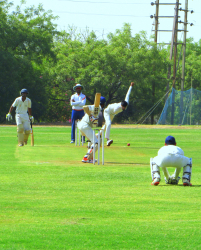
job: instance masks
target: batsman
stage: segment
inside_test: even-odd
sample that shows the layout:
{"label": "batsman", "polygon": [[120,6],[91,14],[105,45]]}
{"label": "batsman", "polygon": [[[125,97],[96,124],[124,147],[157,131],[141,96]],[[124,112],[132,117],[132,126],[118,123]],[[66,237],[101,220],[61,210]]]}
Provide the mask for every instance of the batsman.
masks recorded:
{"label": "batsman", "polygon": [[33,124],[34,120],[34,117],[32,116],[31,101],[27,96],[28,94],[28,90],[26,89],[22,89],[20,92],[21,96],[15,99],[15,100],[11,106],[7,115],[6,114],[6,118],[9,122],[10,121],[12,120],[12,116],[11,113],[15,106],[16,108],[16,115],[15,117],[17,125],[18,143],[19,146],[23,146],[27,144],[28,138],[31,131],[30,122],[30,120]]}
{"label": "batsman", "polygon": [[[78,128],[81,132],[84,137],[85,135],[87,139],[92,142],[93,140],[93,132],[92,127],[96,127],[98,122],[98,116],[101,108],[100,105],[101,94],[100,93],[96,93],[94,104],[95,105],[87,105],[83,106],[83,107],[85,113],[84,117],[79,121],[78,120],[77,126]],[[82,162],[87,163],[93,163],[93,150],[97,151],[98,147],[97,142],[98,144],[98,140],[95,136],[95,146],[93,143],[88,150],[87,154],[83,157]]]}

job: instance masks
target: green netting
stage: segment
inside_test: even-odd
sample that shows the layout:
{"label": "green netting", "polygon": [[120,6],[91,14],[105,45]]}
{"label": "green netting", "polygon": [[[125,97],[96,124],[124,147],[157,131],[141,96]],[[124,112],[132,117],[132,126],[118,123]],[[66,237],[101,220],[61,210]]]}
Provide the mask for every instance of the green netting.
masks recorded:
{"label": "green netting", "polygon": [[192,88],[188,90],[184,91],[178,91],[173,88],[172,91],[167,100],[158,122],[157,124],[163,124],[180,125],[178,124],[185,125],[196,125],[201,124],[201,91]]}

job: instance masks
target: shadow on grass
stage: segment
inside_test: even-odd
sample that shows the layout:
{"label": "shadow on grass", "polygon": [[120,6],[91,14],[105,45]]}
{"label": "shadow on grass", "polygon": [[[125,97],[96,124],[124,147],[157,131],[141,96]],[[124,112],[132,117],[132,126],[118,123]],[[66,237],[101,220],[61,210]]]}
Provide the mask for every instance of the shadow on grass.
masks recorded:
{"label": "shadow on grass", "polygon": [[155,151],[155,148],[158,152],[158,147],[147,147],[141,146],[143,147],[139,146],[134,147],[136,146],[129,146],[125,145],[127,146],[116,146],[115,149],[118,148],[120,148],[124,147],[122,148],[126,147],[127,148],[131,148],[136,149],[134,148],[139,149],[154,149]]}
{"label": "shadow on grass", "polygon": [[133,163],[126,162],[128,163],[122,162],[107,162],[109,161],[105,162],[105,163],[112,164],[127,165],[150,165],[147,163],[135,163],[131,162]]}
{"label": "shadow on grass", "polygon": [[[201,185],[193,185],[192,183],[192,186],[183,186],[183,184],[174,185],[168,184],[161,185],[161,184],[156,187],[166,187],[164,186],[169,187],[176,186],[180,186],[188,188],[189,187],[190,188],[197,187],[201,187]],[[153,184],[153,186],[154,186],[154,185]]]}

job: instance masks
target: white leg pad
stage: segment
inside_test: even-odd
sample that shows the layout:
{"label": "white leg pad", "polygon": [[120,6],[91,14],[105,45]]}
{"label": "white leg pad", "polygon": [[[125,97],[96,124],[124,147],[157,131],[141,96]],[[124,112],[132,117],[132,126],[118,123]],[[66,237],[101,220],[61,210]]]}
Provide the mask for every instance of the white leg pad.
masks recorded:
{"label": "white leg pad", "polygon": [[[101,131],[100,138],[100,147],[102,144],[101,136],[102,132]],[[98,140],[98,134],[97,132],[96,137]]]}
{"label": "white leg pad", "polygon": [[183,167],[183,171],[182,182],[183,180],[184,179],[189,179],[187,180],[191,181],[192,165],[192,158],[189,158],[189,163],[185,166]]}
{"label": "white leg pad", "polygon": [[18,140],[19,144],[24,144],[24,136],[23,131],[24,133],[24,128],[22,124],[21,124],[17,125]]}
{"label": "white leg pad", "polygon": [[24,132],[24,128],[22,124],[18,124],[20,125],[17,125],[17,133],[23,133]]}
{"label": "white leg pad", "polygon": [[90,149],[91,147],[91,143],[92,145],[91,141],[88,141],[88,145],[87,148]]}
{"label": "white leg pad", "polygon": [[150,158],[150,164],[151,172],[152,180],[155,180],[153,179],[158,178],[160,181],[160,168],[153,160],[153,158]]}
{"label": "white leg pad", "polygon": [[[93,151],[94,149],[93,144],[92,144],[90,149],[88,151],[86,155],[84,156],[87,157],[88,160],[91,160],[93,157]],[[95,152],[96,152],[98,148],[98,144],[95,144]]]}
{"label": "white leg pad", "polygon": [[31,130],[25,130],[24,133],[24,141],[27,142],[28,140],[29,135],[31,132]]}

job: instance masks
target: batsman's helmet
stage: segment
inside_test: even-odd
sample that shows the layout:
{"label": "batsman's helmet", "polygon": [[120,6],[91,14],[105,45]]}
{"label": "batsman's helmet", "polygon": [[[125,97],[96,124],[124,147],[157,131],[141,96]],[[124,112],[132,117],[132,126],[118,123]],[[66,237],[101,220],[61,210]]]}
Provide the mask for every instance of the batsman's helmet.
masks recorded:
{"label": "batsman's helmet", "polygon": [[26,89],[22,89],[20,93],[22,93],[20,94],[24,93],[28,94],[28,90]]}
{"label": "batsman's helmet", "polygon": [[165,140],[165,144],[170,145],[176,145],[176,141],[174,137],[172,136],[167,136]]}
{"label": "batsman's helmet", "polygon": [[101,96],[100,99],[100,105],[101,105],[105,104],[106,100],[105,97]]}

